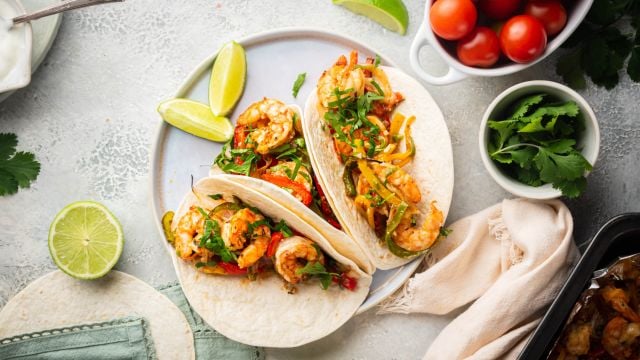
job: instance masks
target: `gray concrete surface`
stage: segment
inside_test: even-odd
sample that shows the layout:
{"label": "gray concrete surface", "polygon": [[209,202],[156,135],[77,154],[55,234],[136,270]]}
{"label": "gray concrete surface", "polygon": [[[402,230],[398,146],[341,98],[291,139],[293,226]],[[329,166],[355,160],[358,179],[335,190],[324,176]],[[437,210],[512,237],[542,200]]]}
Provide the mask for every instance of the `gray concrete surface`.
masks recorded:
{"label": "gray concrete surface", "polygon": [[[49,257],[47,246],[48,227],[55,214],[68,203],[83,199],[94,199],[107,205],[121,220],[126,236],[125,250],[117,268],[157,285],[175,279],[169,258],[159,243],[151,214],[149,168],[150,146],[160,120],[155,111],[157,103],[171,95],[189,72],[204,58],[228,40],[279,27],[292,26],[309,26],[337,31],[354,37],[388,55],[409,72],[408,49],[422,17],[424,2],[405,0],[412,18],[406,37],[388,32],[369,20],[350,13],[326,0],[278,0],[260,1],[238,0],[128,0],[124,3],[81,10],[66,15],[50,54],[33,78],[31,86],[17,92],[0,106],[0,132],[16,132],[19,137],[21,150],[34,151],[42,165],[41,175],[30,189],[0,199],[0,306],[32,280],[55,268]],[[640,85],[625,79],[613,92],[592,86],[581,92],[592,105],[600,121],[602,140],[600,158],[589,178],[588,190],[580,199],[568,202],[576,222],[575,236],[578,243],[586,241],[608,218],[619,213],[639,210],[640,114]],[[530,79],[557,80],[553,58],[517,75],[490,79],[472,79],[447,87],[427,87],[442,108],[451,133],[454,150],[456,181],[450,222],[509,197],[489,176],[482,166],[477,148],[477,135],[481,115],[490,101],[501,91],[513,84]],[[414,359],[422,356],[437,333],[451,316],[405,315],[377,316],[374,310],[357,317],[331,336],[302,348],[285,350],[269,350],[269,357],[276,359],[310,358],[389,359]],[[430,66],[441,68],[441,64],[427,49],[424,55]]]}

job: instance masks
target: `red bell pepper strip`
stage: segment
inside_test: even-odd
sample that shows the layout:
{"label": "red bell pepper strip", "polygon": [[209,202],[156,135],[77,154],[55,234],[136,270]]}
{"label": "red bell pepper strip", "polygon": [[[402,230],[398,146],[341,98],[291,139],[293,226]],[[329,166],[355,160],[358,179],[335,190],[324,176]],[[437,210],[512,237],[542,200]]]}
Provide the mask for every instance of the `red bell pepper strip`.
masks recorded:
{"label": "red bell pepper strip", "polygon": [[294,196],[297,195],[301,200],[304,205],[309,206],[313,200],[312,197],[311,192],[306,189],[303,185],[296,182],[292,180],[285,176],[266,173],[261,176],[262,179],[280,187],[287,188],[293,191]]}
{"label": "red bell pepper strip", "polygon": [[267,256],[270,257],[274,256],[280,242],[283,238],[283,234],[280,232],[273,232],[271,235],[271,240],[268,246],[267,252]]}
{"label": "red bell pepper strip", "polygon": [[219,262],[218,265],[224,270],[226,274],[233,275],[246,275],[247,273],[247,269],[241,269],[237,264],[224,262]]}

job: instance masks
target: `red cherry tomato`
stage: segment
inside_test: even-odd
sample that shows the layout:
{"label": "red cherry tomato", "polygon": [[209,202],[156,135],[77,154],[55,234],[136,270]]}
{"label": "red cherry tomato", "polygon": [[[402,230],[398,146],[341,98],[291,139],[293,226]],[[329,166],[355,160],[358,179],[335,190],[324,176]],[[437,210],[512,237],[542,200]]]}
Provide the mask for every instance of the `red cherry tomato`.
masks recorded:
{"label": "red cherry tomato", "polygon": [[485,15],[491,19],[498,20],[503,20],[507,18],[516,12],[520,6],[520,0],[480,0],[478,4],[480,9]]}
{"label": "red cherry tomato", "polygon": [[543,25],[548,35],[553,36],[557,34],[565,27],[567,20],[567,14],[565,8],[559,1],[551,0],[533,0],[528,2],[525,8],[525,13],[538,19]]}
{"label": "red cherry tomato", "polygon": [[542,23],[535,18],[529,15],[518,15],[508,20],[503,27],[500,34],[500,43],[502,51],[508,58],[517,63],[528,63],[540,57],[546,48],[547,40],[547,36]]}
{"label": "red cherry tomato", "polygon": [[432,6],[430,10],[430,19],[432,30],[440,37],[447,40],[457,40],[463,37],[472,31],[475,26],[477,19],[477,11],[475,6],[471,0],[438,0]]}
{"label": "red cherry tomato", "polygon": [[458,59],[464,64],[468,66],[485,67],[490,67],[496,63],[500,56],[500,45],[498,37],[494,31],[487,27],[478,27],[469,34],[460,40],[457,45],[457,51]]}

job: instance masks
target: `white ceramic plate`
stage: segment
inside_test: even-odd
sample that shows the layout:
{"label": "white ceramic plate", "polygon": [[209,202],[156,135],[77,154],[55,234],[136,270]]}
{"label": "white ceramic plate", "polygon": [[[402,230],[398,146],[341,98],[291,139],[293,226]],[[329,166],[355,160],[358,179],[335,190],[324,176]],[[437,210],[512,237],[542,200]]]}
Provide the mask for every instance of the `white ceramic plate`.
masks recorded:
{"label": "white ceramic plate", "polygon": [[[31,22],[32,28],[33,43],[32,47],[31,68],[32,74],[36,71],[46,56],[56,37],[62,20],[62,14],[57,14]],[[23,6],[27,12],[32,12],[43,8],[59,1],[60,0],[20,0]],[[14,92],[0,93],[0,102],[9,97]]]}
{"label": "white ceramic plate", "polygon": [[[266,96],[277,98],[288,104],[295,103],[302,107],[308,95],[313,89],[323,70],[332,65],[340,54],[346,54],[354,48],[364,57],[379,54],[384,64],[397,67],[390,59],[353,39],[321,30],[303,29],[281,29],[248,37],[237,41],[245,48],[247,57],[247,81],[243,95],[230,117],[234,122],[238,115],[252,103]],[[197,179],[207,176],[209,168],[222,145],[190,135],[162,122],[153,146],[152,169],[152,198],[154,215],[157,220],[159,233],[164,237],[160,221],[162,215],[166,210],[176,209],[185,193],[190,190],[191,176]],[[422,258],[418,258],[412,262],[396,269],[385,271],[379,270],[375,272],[369,295],[358,311],[360,313],[369,309],[379,303],[394,292],[408,279],[418,266]],[[199,65],[188,77],[176,93],[175,97],[188,98],[208,104],[208,89],[211,67],[216,55],[214,54]],[[292,95],[292,86],[298,74],[307,72],[306,82],[295,99]]]}

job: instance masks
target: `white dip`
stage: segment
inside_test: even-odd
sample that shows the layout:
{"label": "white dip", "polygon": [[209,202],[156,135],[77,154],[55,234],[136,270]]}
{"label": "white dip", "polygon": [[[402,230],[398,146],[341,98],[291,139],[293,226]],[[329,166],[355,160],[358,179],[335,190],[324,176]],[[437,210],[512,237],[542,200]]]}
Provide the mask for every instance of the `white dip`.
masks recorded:
{"label": "white dip", "polygon": [[[12,29],[10,30],[4,20],[0,20],[0,81],[8,75],[15,66],[21,52],[23,36],[22,32],[17,28]],[[7,19],[11,19],[18,15],[17,11],[9,4],[4,0],[0,0],[0,17]]]}

